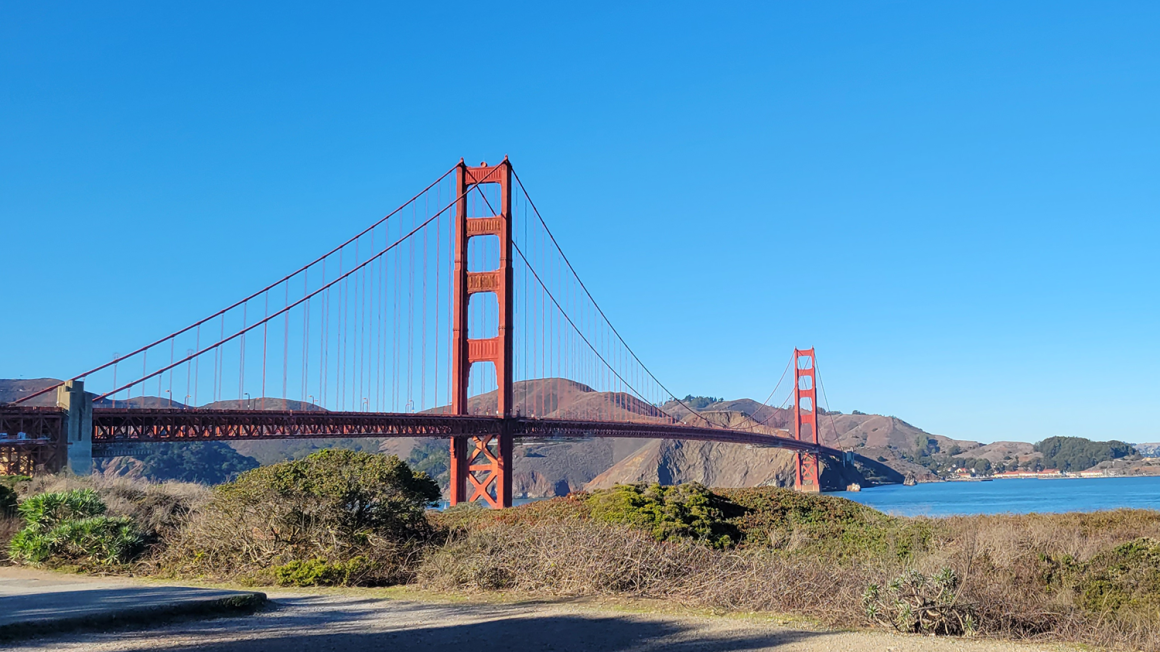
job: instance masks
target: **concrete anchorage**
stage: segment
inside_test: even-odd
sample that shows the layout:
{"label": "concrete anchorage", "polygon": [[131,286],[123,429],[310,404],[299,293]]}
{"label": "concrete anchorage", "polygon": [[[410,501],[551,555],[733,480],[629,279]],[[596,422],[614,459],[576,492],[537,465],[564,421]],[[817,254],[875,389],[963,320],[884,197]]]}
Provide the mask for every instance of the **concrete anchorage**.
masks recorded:
{"label": "concrete anchorage", "polygon": [[75,475],[91,475],[93,465],[93,429],[92,420],[94,395],[84,391],[84,382],[80,380],[69,380],[57,389],[56,400],[57,406],[65,410],[64,424],[68,453],[68,470]]}

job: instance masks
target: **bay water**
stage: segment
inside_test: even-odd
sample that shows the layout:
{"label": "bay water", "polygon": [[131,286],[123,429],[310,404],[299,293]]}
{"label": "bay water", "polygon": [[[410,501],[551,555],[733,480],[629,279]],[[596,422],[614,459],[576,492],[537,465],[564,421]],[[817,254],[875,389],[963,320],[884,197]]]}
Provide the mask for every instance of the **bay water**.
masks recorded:
{"label": "bay water", "polygon": [[914,486],[892,485],[866,488],[859,492],[834,492],[825,494],[843,497],[862,503],[889,514],[904,516],[941,516],[977,514],[1086,512],[1122,508],[1160,509],[1160,476],[1076,479],[1008,479],[983,482],[953,482],[925,483]]}

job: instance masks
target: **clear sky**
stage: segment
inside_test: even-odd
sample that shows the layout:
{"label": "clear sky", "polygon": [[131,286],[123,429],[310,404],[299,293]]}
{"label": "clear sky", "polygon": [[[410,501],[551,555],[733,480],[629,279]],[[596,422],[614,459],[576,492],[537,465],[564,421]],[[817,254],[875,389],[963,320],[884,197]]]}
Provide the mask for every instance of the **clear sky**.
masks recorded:
{"label": "clear sky", "polygon": [[18,2],[0,0],[0,245],[3,251],[0,377],[68,376],[210,313],[304,263],[395,207],[455,162],[511,158],[563,245],[609,316],[658,376],[676,392],[764,399],[795,347],[815,346],[831,408],[896,415],[935,434],[985,441],[1068,435],[1158,442],[1157,399],[1160,395],[1160,4],[1152,2],[468,3],[95,3]]}

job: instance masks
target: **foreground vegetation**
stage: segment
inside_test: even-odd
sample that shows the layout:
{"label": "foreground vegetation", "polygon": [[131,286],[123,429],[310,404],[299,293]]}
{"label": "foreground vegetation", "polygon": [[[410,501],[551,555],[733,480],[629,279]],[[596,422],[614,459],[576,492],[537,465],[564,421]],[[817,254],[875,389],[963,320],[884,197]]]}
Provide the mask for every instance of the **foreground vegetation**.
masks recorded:
{"label": "foreground vegetation", "polygon": [[1087,514],[980,516],[937,519],[891,517],[851,501],[772,488],[710,490],[700,486],[627,486],[544,501],[497,513],[468,505],[438,513],[425,508],[440,495],[432,479],[396,458],[349,451],[322,451],[302,459],[252,470],[212,490],[198,485],[58,477],[21,483],[18,513],[7,517],[8,552],[16,563],[257,584],[357,586],[399,584],[463,593],[499,591],[550,596],[604,595],[663,599],[691,607],[800,614],[831,625],[878,627],[928,634],[1073,641],[1111,647],[1160,650],[1160,511],[1124,510]]}

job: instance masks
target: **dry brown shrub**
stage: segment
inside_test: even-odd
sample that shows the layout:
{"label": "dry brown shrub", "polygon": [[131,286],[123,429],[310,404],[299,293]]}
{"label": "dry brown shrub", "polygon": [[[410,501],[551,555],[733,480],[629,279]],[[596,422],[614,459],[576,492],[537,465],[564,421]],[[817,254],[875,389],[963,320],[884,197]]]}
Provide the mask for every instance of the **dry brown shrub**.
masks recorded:
{"label": "dry brown shrub", "polygon": [[16,516],[12,516],[0,515],[0,564],[8,564],[10,560],[8,549],[9,542],[24,525],[23,520]]}
{"label": "dry brown shrub", "polygon": [[624,527],[577,519],[562,519],[528,523],[494,522],[458,538],[429,555],[419,570],[418,583],[431,588],[475,591],[512,590],[559,595],[590,595],[607,594],[652,595],[676,584],[689,569],[703,567],[710,561],[711,550],[689,543],[659,544],[647,534]]}
{"label": "dry brown shrub", "polygon": [[[658,542],[646,533],[626,526],[581,519],[553,519],[536,522],[489,522],[486,527],[470,531],[428,555],[418,571],[417,582],[423,587],[439,590],[482,591],[504,590],[561,596],[616,595],[667,599],[691,606],[742,610],[808,613],[834,623],[861,618],[855,601],[862,588],[863,575],[811,562],[806,558],[790,558],[762,552],[722,552],[696,543],[680,541]],[[835,600],[835,594],[843,594],[855,600]]]}
{"label": "dry brown shrub", "polygon": [[44,493],[68,491],[78,489],[92,489],[96,491],[108,507],[108,513],[113,516],[129,516],[135,520],[142,531],[152,534],[163,535],[178,528],[190,513],[205,503],[213,493],[208,487],[194,483],[170,482],[154,482],[137,478],[93,476],[83,477],[63,474],[34,478],[22,486],[22,494],[26,496]]}
{"label": "dry brown shrub", "polygon": [[931,576],[948,567],[960,578],[954,599],[955,609],[971,616],[978,634],[1009,639],[1070,641],[1126,649],[1160,650],[1160,620],[1133,612],[1117,615],[1087,613],[1077,606],[1074,595],[1046,583],[1041,553],[1092,554],[1154,530],[1160,522],[1160,515],[1150,512],[1117,512],[1093,515],[975,517],[948,519],[939,524],[940,537],[931,548],[906,559],[890,553],[876,558],[840,561],[802,549],[794,553],[766,548],[721,551],[684,541],[657,542],[647,533],[627,526],[594,521],[561,509],[560,504],[540,507],[537,519],[511,512],[498,518],[479,511],[455,517],[461,527],[448,543],[426,555],[415,580],[427,589],[468,591],[511,591],[558,596],[617,595],[665,599],[693,607],[800,614],[837,626],[876,626],[863,607],[862,594],[871,582],[883,586],[909,569]]}

